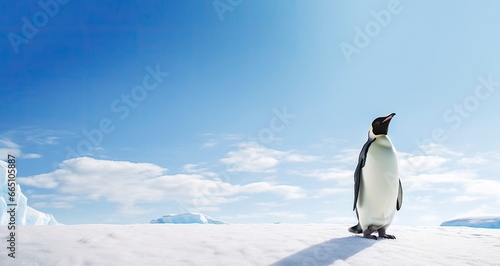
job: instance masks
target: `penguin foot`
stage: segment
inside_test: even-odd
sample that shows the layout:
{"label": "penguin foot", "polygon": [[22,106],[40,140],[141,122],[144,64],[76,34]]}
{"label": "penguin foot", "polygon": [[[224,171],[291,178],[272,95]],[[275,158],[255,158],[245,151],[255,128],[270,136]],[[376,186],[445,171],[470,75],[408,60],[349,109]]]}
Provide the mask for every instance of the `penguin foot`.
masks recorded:
{"label": "penguin foot", "polygon": [[393,235],[386,234],[384,235],[379,236],[381,235],[378,236],[381,237],[388,239],[395,239],[397,238]]}
{"label": "penguin foot", "polygon": [[373,235],[363,235],[364,238],[370,239],[377,240],[377,237]]}
{"label": "penguin foot", "polygon": [[359,223],[358,224],[349,228],[348,231],[352,233],[358,234],[362,233],[362,229]]}
{"label": "penguin foot", "polygon": [[369,226],[363,233],[363,237],[366,238],[370,239],[377,240],[377,237],[371,234],[376,230],[373,230],[372,226]]}
{"label": "penguin foot", "polygon": [[378,230],[379,237],[382,237],[388,239],[395,239],[397,238],[393,235],[386,234],[386,230],[388,226],[389,225],[387,225],[383,227]]}

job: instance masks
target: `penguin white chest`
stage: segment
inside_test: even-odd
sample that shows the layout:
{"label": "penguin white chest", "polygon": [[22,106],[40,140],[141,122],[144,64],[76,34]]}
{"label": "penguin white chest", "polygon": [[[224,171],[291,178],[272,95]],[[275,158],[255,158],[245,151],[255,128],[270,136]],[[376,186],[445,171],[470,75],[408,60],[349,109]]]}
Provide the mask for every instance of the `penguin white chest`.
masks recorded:
{"label": "penguin white chest", "polygon": [[359,198],[357,203],[357,207],[360,224],[364,231],[370,225],[382,227],[391,223],[394,217],[396,210],[396,205],[398,193],[399,180],[398,173],[398,164],[396,152],[390,140],[387,136],[380,136],[371,145],[368,150],[364,167],[362,169],[362,173]]}

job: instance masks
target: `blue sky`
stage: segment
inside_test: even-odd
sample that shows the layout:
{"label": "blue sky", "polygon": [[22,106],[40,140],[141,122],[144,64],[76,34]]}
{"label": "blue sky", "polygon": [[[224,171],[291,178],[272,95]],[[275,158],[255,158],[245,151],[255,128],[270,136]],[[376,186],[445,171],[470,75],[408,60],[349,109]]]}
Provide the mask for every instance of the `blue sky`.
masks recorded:
{"label": "blue sky", "polygon": [[500,98],[500,38],[497,32],[499,2],[483,1],[458,5],[452,1],[378,1],[362,2],[318,1],[126,1],[88,2],[63,0],[42,6],[36,1],[22,4],[11,2],[0,3],[1,54],[0,97],[3,113],[0,125],[0,157],[12,152],[18,156],[19,182],[32,207],[55,216],[61,223],[142,223],[169,213],[195,211],[231,222],[356,223],[352,208],[352,175],[369,127],[374,118],[396,112],[388,133],[400,155],[400,173],[405,195],[402,209],[396,216],[395,224],[434,225],[455,217],[498,214],[500,181],[498,177],[500,150],[498,117]]}

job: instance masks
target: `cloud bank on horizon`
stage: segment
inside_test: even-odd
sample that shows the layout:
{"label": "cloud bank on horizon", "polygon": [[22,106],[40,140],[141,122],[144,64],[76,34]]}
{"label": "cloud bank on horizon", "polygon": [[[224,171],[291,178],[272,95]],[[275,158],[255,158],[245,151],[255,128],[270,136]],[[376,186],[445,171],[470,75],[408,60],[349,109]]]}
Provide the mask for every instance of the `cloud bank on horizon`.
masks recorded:
{"label": "cloud bank on horizon", "polygon": [[[352,164],[356,163],[357,155],[352,149],[345,149],[330,157],[305,154],[292,150],[284,151],[268,148],[257,143],[241,142],[212,165],[206,162],[186,164],[178,171],[172,173],[167,169],[155,164],[79,157],[63,161],[55,171],[17,179],[24,186],[48,190],[50,197],[33,194],[43,206],[60,206],[70,212],[84,202],[114,204],[118,210],[112,215],[145,217],[151,213],[147,206],[167,202],[181,207],[175,211],[208,212],[213,213],[230,222],[244,222],[248,219],[261,219],[266,223],[280,220],[306,222],[333,222],[350,223],[354,218],[348,207],[352,195]],[[416,219],[419,224],[439,224],[447,217],[458,217],[496,214],[496,210],[490,203],[500,203],[500,197],[497,192],[500,184],[493,176],[488,176],[488,167],[492,172],[496,169],[490,167],[500,157],[499,153],[476,154],[469,157],[440,145],[432,144],[425,147],[427,155],[399,152],[400,174],[408,200],[405,204],[406,213],[399,218],[399,223],[414,224],[411,219]],[[292,205],[305,203],[324,204],[316,211],[324,213],[318,215]],[[230,215],[223,210],[240,204],[249,208]],[[327,202],[332,200],[345,203],[344,208]],[[270,201],[255,201],[260,197],[272,197]],[[217,164],[223,164],[222,171],[217,171]],[[449,210],[444,213],[437,212],[440,208]],[[460,207],[465,205],[472,206],[468,209]]]}

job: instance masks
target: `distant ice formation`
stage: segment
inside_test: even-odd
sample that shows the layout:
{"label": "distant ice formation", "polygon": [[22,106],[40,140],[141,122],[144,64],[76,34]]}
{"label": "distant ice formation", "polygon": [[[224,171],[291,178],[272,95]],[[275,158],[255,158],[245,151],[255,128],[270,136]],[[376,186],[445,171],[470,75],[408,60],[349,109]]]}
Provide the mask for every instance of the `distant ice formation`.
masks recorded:
{"label": "distant ice formation", "polygon": [[480,228],[494,228],[499,229],[500,227],[500,217],[475,217],[473,218],[466,218],[447,221],[442,223],[441,226],[462,226]]}
{"label": "distant ice formation", "polygon": [[10,221],[11,215],[8,211],[15,207],[15,223],[18,225],[54,225],[58,223],[52,215],[43,213],[32,208],[27,205],[27,197],[22,193],[20,185],[16,183],[15,190],[14,203],[17,203],[17,206],[7,206],[11,203],[9,194],[8,177],[7,171],[9,165],[5,162],[0,160],[0,225],[7,225]]}
{"label": "distant ice formation", "polygon": [[225,222],[216,220],[210,217],[204,215],[200,213],[186,213],[182,214],[172,214],[166,215],[160,218],[152,220],[151,221],[150,223],[155,224],[225,224]]}

